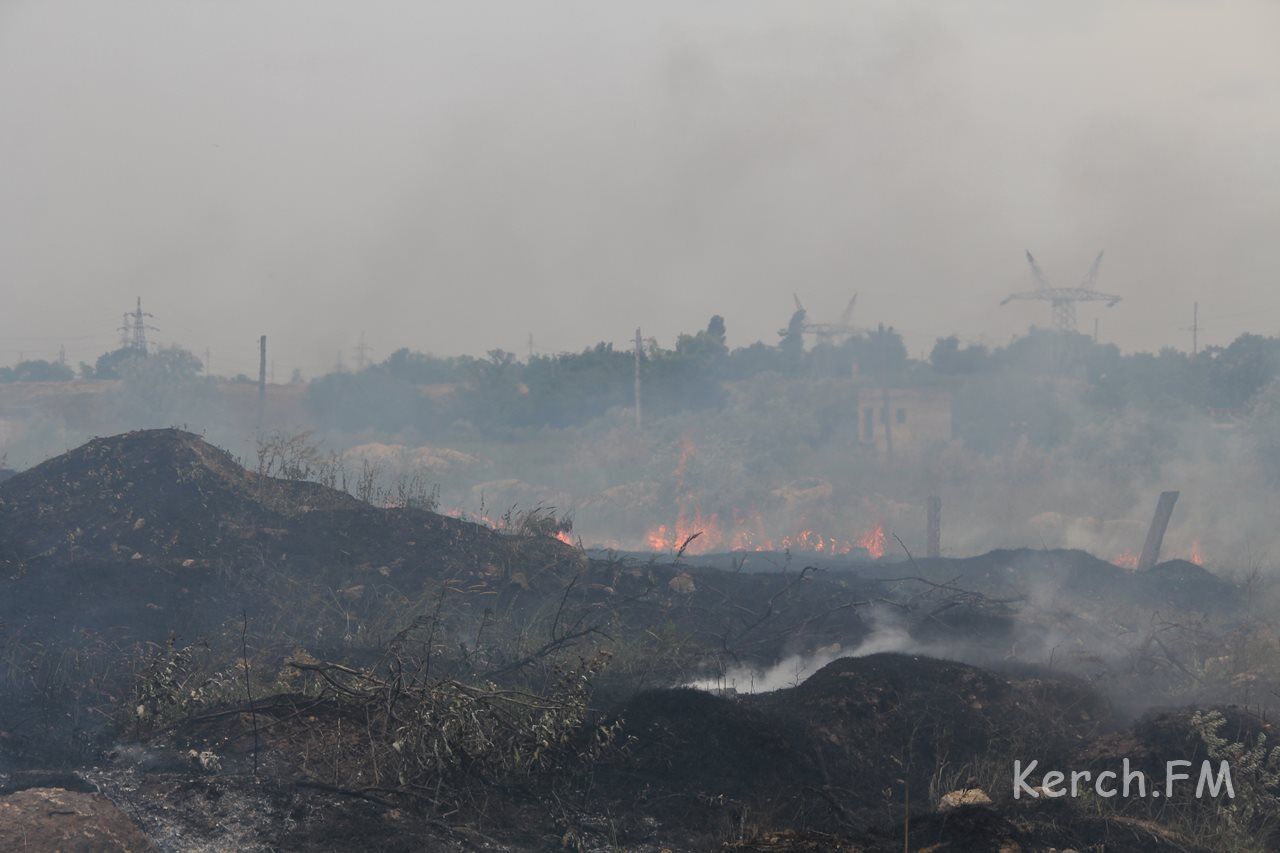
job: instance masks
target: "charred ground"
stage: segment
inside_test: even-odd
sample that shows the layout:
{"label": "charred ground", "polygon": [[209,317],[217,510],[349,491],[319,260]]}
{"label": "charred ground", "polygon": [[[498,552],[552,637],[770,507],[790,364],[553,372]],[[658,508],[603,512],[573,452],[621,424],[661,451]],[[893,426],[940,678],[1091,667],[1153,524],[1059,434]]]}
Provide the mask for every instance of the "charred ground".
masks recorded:
{"label": "charred ground", "polygon": [[[965,850],[1107,845],[1106,849],[1194,849],[1219,817],[1187,804],[1176,813],[1060,804],[968,806],[943,816],[933,811],[941,793],[1007,784],[1007,759],[1030,753],[1046,762],[1096,761],[1128,751],[1152,762],[1204,746],[1191,712],[1134,713],[1143,706],[1256,701],[1274,683],[1255,648],[1268,641],[1245,616],[1251,593],[1193,564],[1174,562],[1137,574],[1074,551],[999,551],[971,558],[812,565],[782,559],[777,572],[745,571],[743,564],[589,556],[546,535],[536,516],[499,531],[411,506],[375,506],[323,484],[256,474],[189,432],[154,430],[95,440],[0,484],[1,770],[8,790],[65,789],[72,778],[124,808],[160,849],[349,849],[374,843],[389,849],[505,847],[512,849],[901,849],[904,831],[914,847]],[[755,694],[713,693],[681,687],[698,679],[747,690],[746,672],[763,672],[796,661],[789,687]],[[1248,743],[1268,729],[1259,717],[1235,708],[1221,730],[1230,742]],[[2,818],[0,836],[21,830],[21,818]]]}

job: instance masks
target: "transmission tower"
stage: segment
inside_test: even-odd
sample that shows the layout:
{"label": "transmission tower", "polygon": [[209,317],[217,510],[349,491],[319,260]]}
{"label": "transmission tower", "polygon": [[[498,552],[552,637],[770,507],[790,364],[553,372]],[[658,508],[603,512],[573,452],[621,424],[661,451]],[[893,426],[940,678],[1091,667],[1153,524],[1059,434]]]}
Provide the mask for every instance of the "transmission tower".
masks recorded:
{"label": "transmission tower", "polygon": [[1000,306],[1015,300],[1041,300],[1050,302],[1052,323],[1057,331],[1072,332],[1076,331],[1076,302],[1100,301],[1110,308],[1122,300],[1120,296],[1098,292],[1094,289],[1103,253],[1098,254],[1081,284],[1073,288],[1052,287],[1032,255],[1028,250],[1026,255],[1035,285],[1033,289],[1011,294],[1001,301]]}
{"label": "transmission tower", "polygon": [[[855,293],[836,322],[828,323],[815,323],[803,322],[802,327],[803,334],[812,334],[816,339],[818,343],[835,344],[858,334],[862,331],[851,324],[851,319],[856,306],[857,294]],[[797,311],[801,313],[805,310],[797,295],[793,293],[793,298]]]}
{"label": "transmission tower", "polygon": [[368,363],[368,355],[372,349],[366,342],[365,333],[361,331],[358,344],[353,348],[356,358],[356,368],[357,372],[363,371],[366,367]]}
{"label": "transmission tower", "polygon": [[134,350],[143,354],[147,354],[148,346],[146,335],[146,331],[160,331],[156,327],[146,324],[146,318],[153,318],[152,314],[144,312],[141,307],[141,298],[138,296],[135,311],[124,313],[124,323],[119,330],[122,334],[121,348]]}

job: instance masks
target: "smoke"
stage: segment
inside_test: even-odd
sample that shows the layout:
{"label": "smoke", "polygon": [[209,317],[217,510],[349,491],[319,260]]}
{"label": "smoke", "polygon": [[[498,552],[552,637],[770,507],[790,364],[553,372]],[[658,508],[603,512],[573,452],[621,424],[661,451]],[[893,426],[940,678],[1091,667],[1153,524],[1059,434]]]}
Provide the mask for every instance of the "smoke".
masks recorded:
{"label": "smoke", "polygon": [[721,676],[696,680],[685,686],[708,691],[732,690],[738,693],[761,693],[797,686],[826,665],[841,658],[860,657],[887,652],[927,655],[931,657],[961,660],[953,643],[945,646],[921,642],[913,638],[905,621],[890,608],[874,607],[867,611],[870,628],[869,634],[853,648],[846,650],[838,642],[806,654],[793,654],[769,667],[738,666],[729,668]]}
{"label": "smoke", "polygon": [[112,342],[118,314],[141,293],[168,342],[213,352],[221,373],[253,372],[256,336],[269,332],[279,373],[326,371],[363,330],[383,355],[401,346],[451,353],[521,348],[532,330],[543,352],[623,339],[637,325],[667,342],[692,319],[724,313],[733,345],[771,336],[795,288],[815,313],[835,314],[857,290],[860,323],[896,322],[917,356],[941,333],[1001,340],[1043,317],[1037,304],[995,309],[998,297],[1027,283],[1020,251],[1033,247],[1054,282],[1075,283],[1099,247],[1109,249],[1101,285],[1126,299],[1102,318],[1104,338],[1151,350],[1180,337],[1192,302],[1213,281],[1216,315],[1201,341],[1222,343],[1249,325],[1276,267],[1277,175],[1269,164],[1278,128],[1280,71],[1270,39],[1280,14],[1273,3],[1008,4],[804,3],[501,4],[501,11],[458,4],[298,2],[177,4],[130,0],[105,5],[82,2],[4,4],[0,41],[0,104],[18,132],[0,137],[7,182],[0,214],[0,275],[18,287],[0,323],[2,346],[54,352],[66,338],[73,359],[91,358]]}

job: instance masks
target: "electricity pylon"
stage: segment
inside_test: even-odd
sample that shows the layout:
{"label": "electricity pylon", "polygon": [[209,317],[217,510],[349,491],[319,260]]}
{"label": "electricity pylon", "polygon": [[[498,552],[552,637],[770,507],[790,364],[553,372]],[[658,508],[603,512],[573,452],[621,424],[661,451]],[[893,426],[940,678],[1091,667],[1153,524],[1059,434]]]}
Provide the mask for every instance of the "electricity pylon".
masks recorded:
{"label": "electricity pylon", "polygon": [[1052,287],[1032,255],[1027,250],[1026,257],[1032,272],[1035,288],[1011,294],[1001,301],[1000,306],[1015,300],[1041,300],[1050,302],[1052,323],[1057,331],[1072,332],[1076,331],[1076,302],[1100,301],[1105,302],[1107,307],[1111,307],[1121,301],[1121,296],[1095,291],[1095,287],[1103,252],[1098,254],[1081,284],[1075,288]]}

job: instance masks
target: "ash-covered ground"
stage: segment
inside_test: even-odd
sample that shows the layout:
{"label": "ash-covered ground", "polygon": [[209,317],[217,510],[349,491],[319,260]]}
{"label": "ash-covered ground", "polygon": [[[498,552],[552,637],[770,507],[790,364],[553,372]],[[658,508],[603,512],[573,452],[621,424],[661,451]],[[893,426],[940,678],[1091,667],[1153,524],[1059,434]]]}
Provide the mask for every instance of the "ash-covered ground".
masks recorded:
{"label": "ash-covered ground", "polygon": [[[534,511],[499,531],[413,506],[374,506],[324,484],[252,473],[197,436],[170,428],[101,438],[7,479],[0,499],[0,848],[37,850],[902,850],[1136,850],[1267,849],[1275,844],[1276,764],[1266,756],[1266,709],[1280,688],[1267,582],[1236,583],[1190,562],[1170,561],[1138,573],[1075,550],[1005,550],[964,558],[884,558],[712,555],[666,557],[586,552],[559,541],[557,519]],[[1127,760],[1163,783],[1166,760],[1235,759],[1237,799],[1013,798],[1013,761],[1097,772]]]}

